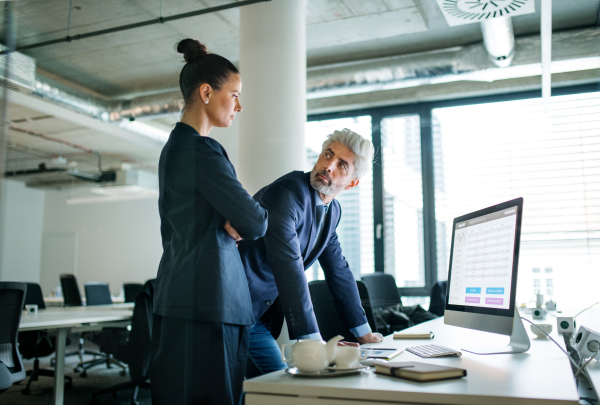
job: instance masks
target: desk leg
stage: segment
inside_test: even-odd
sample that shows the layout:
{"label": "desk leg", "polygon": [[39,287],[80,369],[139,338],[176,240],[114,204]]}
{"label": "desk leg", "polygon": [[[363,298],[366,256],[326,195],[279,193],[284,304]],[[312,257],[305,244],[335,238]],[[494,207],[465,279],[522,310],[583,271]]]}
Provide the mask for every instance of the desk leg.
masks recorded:
{"label": "desk leg", "polygon": [[54,386],[54,405],[63,405],[64,401],[65,361],[66,344],[67,328],[61,328],[57,330],[56,345],[56,356]]}

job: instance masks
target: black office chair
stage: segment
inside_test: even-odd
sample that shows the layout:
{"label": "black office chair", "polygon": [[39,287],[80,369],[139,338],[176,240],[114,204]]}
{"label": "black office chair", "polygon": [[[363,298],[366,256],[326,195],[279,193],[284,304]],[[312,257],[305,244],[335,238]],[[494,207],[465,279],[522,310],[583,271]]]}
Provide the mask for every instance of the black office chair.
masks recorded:
{"label": "black office chair", "polygon": [[[73,274],[61,274],[60,277],[61,288],[63,295],[63,302],[65,307],[76,306],[83,306],[83,302],[77,281]],[[69,352],[65,354],[65,357],[73,356],[77,355],[79,357],[80,365],[84,362],[83,357],[85,355],[102,356],[103,354],[97,351],[84,349],[84,337],[90,335],[80,333],[79,336],[78,350],[73,352]],[[50,365],[54,366],[55,362],[53,358]],[[78,372],[79,366],[73,371]]]}
{"label": "black office chair", "polygon": [[124,285],[123,283],[124,295],[124,302],[128,303],[133,302],[135,302],[138,293],[142,290],[143,286],[143,284],[137,283],[125,283]]}
{"label": "black office chair", "polygon": [[153,307],[152,309],[155,280],[153,279],[146,282],[136,297],[131,326],[131,330],[125,343],[121,345],[118,353],[117,358],[124,361],[129,365],[129,369],[131,381],[98,391],[92,394],[92,403],[96,403],[98,396],[110,393],[114,394],[119,391],[133,388],[133,393],[131,401],[131,405],[138,405],[137,399],[139,388],[150,388],[150,377],[149,373],[150,355],[150,345],[152,333],[153,315]]}
{"label": "black office chair", "polygon": [[[37,381],[39,376],[55,377],[55,370],[45,369],[40,369],[39,364],[39,358],[47,356],[55,352],[56,339],[44,331],[37,330],[33,331],[18,332],[19,350],[22,357],[26,359],[34,359],[34,369],[27,371],[27,376],[30,376],[26,386],[21,390],[25,396],[31,392],[30,387],[33,381]],[[44,311],[46,307],[40,285],[36,283],[26,283],[27,289],[24,305],[37,305],[39,311]],[[72,378],[69,376],[65,376],[65,384],[66,388],[72,388]]]}
{"label": "black office chair", "polygon": [[13,383],[21,381],[27,376],[18,349],[17,339],[19,326],[26,294],[27,286],[25,283],[6,282],[0,282],[0,388],[0,392],[7,390]]}
{"label": "black office chair", "polygon": [[431,292],[429,312],[433,313],[439,316],[443,316],[445,311],[445,306],[447,290],[447,281],[438,281],[432,288],[432,292]]}
{"label": "black office chair", "polygon": [[83,306],[83,304],[80,292],[75,276],[71,274],[61,274],[60,277],[61,288],[63,296],[63,300],[64,306]]}
{"label": "black office chair", "polygon": [[86,303],[88,306],[101,305],[110,305],[113,303],[108,283],[89,282],[84,284],[84,288],[86,297]]}
{"label": "black office chair", "polygon": [[363,276],[362,280],[365,284],[368,290],[372,305],[374,309],[377,308],[396,305],[402,306],[401,298],[394,278],[392,275],[381,273],[374,273]]}
{"label": "black office chair", "polygon": [[[107,368],[111,368],[113,364],[122,368],[121,375],[125,375],[127,367],[125,364],[114,358],[115,350],[114,342],[123,339],[128,334],[125,328],[110,328],[103,328],[101,332],[88,335],[87,339],[100,347],[100,353],[97,358],[80,364],[74,369],[83,377],[87,377],[87,370],[101,364],[106,364]],[[89,282],[84,285],[87,306],[108,305],[112,304],[112,300],[108,283]]]}
{"label": "black office chair", "polygon": [[[337,335],[343,335],[345,341],[353,342],[357,342],[356,338],[350,330],[344,326],[334,303],[333,298],[325,281],[323,280],[316,280],[308,283],[309,291],[314,311],[322,338],[326,341]],[[357,285],[362,305],[369,324],[372,330],[376,332],[375,324],[368,293],[366,288],[361,281],[357,281]]]}

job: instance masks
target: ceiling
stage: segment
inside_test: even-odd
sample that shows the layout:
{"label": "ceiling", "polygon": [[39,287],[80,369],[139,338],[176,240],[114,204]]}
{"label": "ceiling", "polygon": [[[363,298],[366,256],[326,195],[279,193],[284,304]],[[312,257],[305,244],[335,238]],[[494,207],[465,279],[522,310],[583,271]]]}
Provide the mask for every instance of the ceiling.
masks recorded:
{"label": "ceiling", "polygon": [[[35,60],[38,76],[103,100],[126,100],[134,97],[176,90],[183,58],[173,50],[177,40],[188,37],[199,39],[207,45],[208,50],[222,55],[237,63],[239,56],[239,8],[70,42],[21,51]],[[307,0],[307,65],[311,67],[422,52],[482,42],[480,24],[449,27],[435,0]],[[28,108],[12,103],[8,114],[13,126],[101,152],[103,168],[118,166],[123,162],[151,170],[156,169],[160,148],[132,141],[126,137],[114,137],[96,127],[76,122],[50,108]],[[72,0],[70,36],[152,19],[159,17],[162,3],[162,16],[168,16],[230,3],[235,0]],[[47,166],[73,168],[76,163],[80,171],[94,171],[97,166],[97,157],[85,151],[31,134],[10,130],[7,170],[35,169],[43,161]],[[13,3],[17,29],[17,47],[65,37],[67,33],[70,0],[21,0]],[[600,26],[600,0],[553,0],[553,32]],[[535,0],[536,13],[513,17],[515,37],[540,34],[540,0]],[[173,115],[143,122],[163,130],[168,130],[177,117]],[[4,43],[5,30],[1,27],[0,42]],[[65,156],[67,163],[62,163],[58,156]]]}

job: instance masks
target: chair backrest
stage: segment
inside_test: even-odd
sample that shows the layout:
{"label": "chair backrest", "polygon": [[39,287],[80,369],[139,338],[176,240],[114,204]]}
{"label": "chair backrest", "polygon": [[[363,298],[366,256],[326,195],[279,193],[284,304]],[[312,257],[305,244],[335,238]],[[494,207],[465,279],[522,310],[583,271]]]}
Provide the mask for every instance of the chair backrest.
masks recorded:
{"label": "chair backrest", "polygon": [[155,283],[155,279],[151,279],[146,282],[136,297],[131,326],[131,331],[128,338],[127,347],[127,354],[131,380],[135,383],[139,383],[149,378],[150,350],[150,346],[152,334],[153,318],[153,300]]}
{"label": "chair backrest", "polygon": [[439,281],[433,285],[431,294],[429,311],[439,316],[444,316],[447,290],[447,281]]}
{"label": "chair backrest", "polygon": [[[335,306],[331,293],[324,280],[317,280],[308,283],[309,291],[314,311],[322,338],[326,340],[338,335],[344,336],[344,341],[357,342],[356,337],[345,327]],[[376,331],[376,327],[368,294],[367,289],[363,282],[357,280],[357,285],[362,307],[364,308],[368,323],[372,331]]]}
{"label": "chair backrest", "polygon": [[377,329],[373,313],[373,309],[367,287],[363,281],[358,280],[356,281],[359,294],[361,300],[361,304],[365,312],[369,325],[374,333]]}
{"label": "chair backrest", "polygon": [[6,369],[10,374],[11,384],[23,380],[26,375],[18,349],[17,341],[18,337],[18,331],[26,294],[27,286],[25,283],[6,282],[0,282],[0,368],[4,369],[0,373],[3,377],[2,380],[6,380]]}
{"label": "chair backrest", "polygon": [[133,302],[135,302],[138,293],[142,290],[143,286],[143,284],[137,283],[125,283],[124,285],[123,283],[124,295],[124,299],[126,303]]}
{"label": "chair backrest", "polygon": [[323,280],[316,280],[308,283],[309,291],[315,315],[321,336],[326,341],[337,335],[343,336],[345,341],[355,342],[357,341],[353,334],[343,324],[334,304],[333,298],[325,281]]}
{"label": "chair backrest", "polygon": [[29,283],[24,283],[27,285],[27,289],[25,298],[24,305],[37,305],[39,309],[45,309],[46,307],[41,287],[38,283],[31,283],[27,282]]}
{"label": "chair backrest", "polygon": [[84,285],[86,299],[86,303],[88,306],[99,305],[108,305],[113,303],[108,283],[89,282]]}
{"label": "chair backrest", "polygon": [[64,306],[82,306],[83,304],[79,288],[75,276],[71,274],[61,274],[60,276],[61,288],[63,296]]}
{"label": "chair backrest", "polygon": [[363,276],[362,280],[366,285],[373,308],[377,308],[399,304],[402,304],[400,296],[394,277],[388,274],[380,273],[374,273]]}

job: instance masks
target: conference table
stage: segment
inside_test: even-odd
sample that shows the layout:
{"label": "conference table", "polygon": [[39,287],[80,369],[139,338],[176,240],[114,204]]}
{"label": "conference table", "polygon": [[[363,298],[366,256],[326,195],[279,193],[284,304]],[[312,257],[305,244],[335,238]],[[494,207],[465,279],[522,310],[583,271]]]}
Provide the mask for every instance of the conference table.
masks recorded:
{"label": "conference table", "polygon": [[[371,369],[354,375],[331,378],[309,378],[290,375],[283,370],[244,381],[247,405],[265,405],[285,403],[289,405],[311,404],[316,405],[335,405],[348,403],[353,405],[384,404],[515,404],[521,405],[562,404],[578,404],[580,398],[568,357],[548,338],[539,338],[530,332],[529,323],[523,322],[530,336],[531,348],[527,353],[511,354],[477,355],[462,350],[462,358],[448,357],[424,359],[406,351],[393,361],[416,361],[466,369],[468,376],[458,379],[422,383],[376,374]],[[382,343],[362,345],[366,347],[403,348],[426,344],[437,344],[458,350],[468,347],[497,346],[508,344],[509,337],[445,325],[442,317],[410,328],[406,332],[420,333],[435,332],[434,340],[393,340],[392,336],[387,336]],[[555,318],[535,323],[554,323],[554,331],[550,334],[564,349],[564,340],[556,331]]]}
{"label": "conference table", "polygon": [[53,404],[60,405],[64,404],[65,358],[67,333],[71,331],[78,332],[97,330],[107,327],[122,327],[128,325],[132,317],[133,303],[118,304],[97,306],[67,307],[60,308],[52,307],[39,311],[34,315],[23,312],[18,331],[41,330],[56,331],[56,359],[54,383],[54,395]]}

